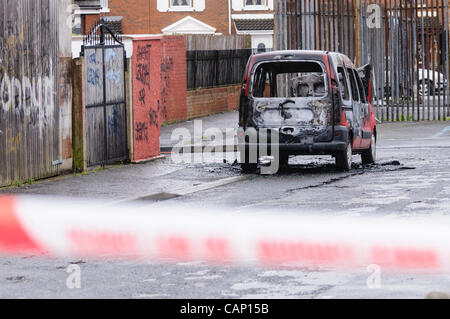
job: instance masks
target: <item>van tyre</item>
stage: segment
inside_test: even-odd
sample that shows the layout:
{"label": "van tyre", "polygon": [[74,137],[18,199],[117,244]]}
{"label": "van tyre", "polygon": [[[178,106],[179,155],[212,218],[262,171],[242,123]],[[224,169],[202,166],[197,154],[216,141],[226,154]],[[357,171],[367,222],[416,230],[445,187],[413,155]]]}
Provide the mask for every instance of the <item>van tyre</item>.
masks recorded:
{"label": "van tyre", "polygon": [[289,154],[281,152],[280,151],[279,158],[279,166],[282,167],[287,167],[289,163]]}
{"label": "van tyre", "polygon": [[365,151],[361,154],[362,162],[364,164],[371,164],[375,163],[376,159],[376,138],[375,134],[372,134],[371,141],[371,145],[369,149]]}
{"label": "van tyre", "polygon": [[257,170],[257,164],[249,163],[241,163],[241,169],[243,173],[247,174],[251,174],[256,172]]}
{"label": "van tyre", "polygon": [[[244,161],[240,164],[242,172],[246,174],[251,174],[256,172],[258,167],[258,164],[256,163],[252,163],[252,161],[250,158],[250,151],[251,150],[247,149],[245,151],[245,157]],[[258,150],[256,150],[257,152],[258,154]]]}
{"label": "van tyre", "polygon": [[347,143],[345,151],[337,153],[336,156],[336,165],[339,170],[344,171],[348,171],[351,169],[352,163],[352,145],[350,139]]}

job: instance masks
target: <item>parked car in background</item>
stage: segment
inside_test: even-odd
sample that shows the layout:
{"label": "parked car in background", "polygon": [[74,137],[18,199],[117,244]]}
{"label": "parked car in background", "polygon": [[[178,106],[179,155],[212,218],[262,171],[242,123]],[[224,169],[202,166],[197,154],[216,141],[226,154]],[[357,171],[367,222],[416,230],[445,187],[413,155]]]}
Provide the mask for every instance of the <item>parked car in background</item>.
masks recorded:
{"label": "parked car in background", "polygon": [[[426,96],[431,95],[431,96],[443,94],[446,87],[448,91],[448,81],[445,77],[445,75],[439,72],[420,68],[417,70],[418,80],[417,90],[420,96]],[[399,96],[404,98],[409,97],[414,97],[415,93],[413,84],[410,84],[410,88],[406,83],[402,83],[402,81],[398,81],[398,92]],[[390,75],[390,70],[387,74],[388,78],[388,84],[384,88],[384,98],[392,97],[392,91]]]}
{"label": "parked car in background", "polygon": [[418,91],[421,96],[442,94],[446,87],[448,90],[448,81],[442,73],[435,71],[420,68],[418,71]]}
{"label": "parked car in background", "polygon": [[[297,51],[279,51],[254,55],[249,59],[243,82],[239,111],[239,136],[245,136],[240,142],[242,171],[252,172],[257,169],[257,162],[251,160],[249,156],[251,149],[264,147],[273,148],[273,143],[277,143],[278,153],[271,156],[279,156],[280,163],[286,165],[290,155],[332,155],[336,160],[337,168],[346,171],[351,170],[353,154],[361,154],[363,163],[373,163],[376,159],[376,147],[377,137],[376,122],[371,102],[371,69],[370,65],[357,69],[348,57],[339,53],[319,51]],[[260,140],[252,142],[246,137],[248,130],[277,130],[280,141],[273,141],[269,138],[266,143]]]}

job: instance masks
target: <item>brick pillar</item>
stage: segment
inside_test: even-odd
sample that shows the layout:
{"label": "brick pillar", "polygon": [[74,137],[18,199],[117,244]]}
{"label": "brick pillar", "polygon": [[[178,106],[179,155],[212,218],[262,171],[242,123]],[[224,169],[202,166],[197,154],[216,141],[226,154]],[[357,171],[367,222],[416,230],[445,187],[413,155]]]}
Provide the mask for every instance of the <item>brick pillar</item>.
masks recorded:
{"label": "brick pillar", "polygon": [[133,134],[133,156],[132,161],[137,162],[146,160],[160,155],[160,129],[162,121],[160,101],[161,93],[160,91],[161,87],[160,67],[162,59],[162,42],[160,38],[150,39],[135,39],[133,42],[133,90],[133,108],[132,112],[133,116],[133,126],[132,130]]}

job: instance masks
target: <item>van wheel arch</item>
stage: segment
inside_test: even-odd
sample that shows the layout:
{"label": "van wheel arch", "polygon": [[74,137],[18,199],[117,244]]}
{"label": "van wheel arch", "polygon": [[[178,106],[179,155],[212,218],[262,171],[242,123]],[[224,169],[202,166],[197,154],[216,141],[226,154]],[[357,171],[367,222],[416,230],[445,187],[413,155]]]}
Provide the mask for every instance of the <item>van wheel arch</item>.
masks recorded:
{"label": "van wheel arch", "polygon": [[343,171],[347,171],[351,170],[352,162],[353,144],[352,146],[353,140],[353,132],[350,130],[348,134],[348,138],[346,146],[346,150],[340,152],[335,155],[336,162],[337,169]]}
{"label": "van wheel arch", "polygon": [[369,149],[363,151],[361,154],[362,163],[365,164],[374,164],[376,161],[376,150],[377,138],[377,134],[376,127],[374,127],[374,130],[371,139],[371,144]]}

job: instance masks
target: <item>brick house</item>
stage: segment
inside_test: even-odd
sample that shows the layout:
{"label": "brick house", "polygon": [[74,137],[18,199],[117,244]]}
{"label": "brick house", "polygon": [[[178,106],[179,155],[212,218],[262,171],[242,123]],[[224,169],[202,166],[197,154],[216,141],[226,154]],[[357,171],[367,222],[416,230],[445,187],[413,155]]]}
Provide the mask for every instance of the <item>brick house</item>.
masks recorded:
{"label": "brick house", "polygon": [[75,0],[75,4],[81,8],[76,12],[80,17],[80,31],[84,33],[89,30],[91,25],[101,17],[114,25],[115,29],[131,35],[142,34],[215,34],[219,35],[242,34],[250,35],[252,39],[252,47],[269,49],[273,48],[274,12],[274,0],[135,0],[131,1],[125,0]]}

